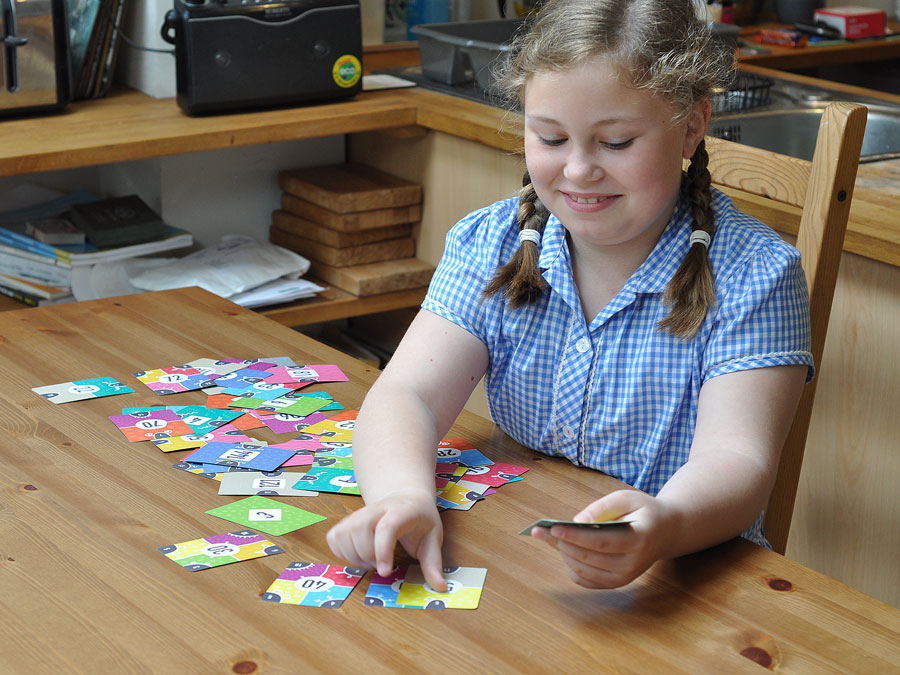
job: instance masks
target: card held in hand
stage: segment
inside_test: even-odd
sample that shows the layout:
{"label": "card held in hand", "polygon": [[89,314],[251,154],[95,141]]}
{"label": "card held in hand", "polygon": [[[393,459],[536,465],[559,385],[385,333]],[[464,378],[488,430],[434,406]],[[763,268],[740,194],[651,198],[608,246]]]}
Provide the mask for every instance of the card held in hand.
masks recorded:
{"label": "card held in hand", "polygon": [[592,529],[599,529],[609,527],[616,527],[625,526],[633,522],[629,520],[618,520],[595,522],[579,522],[562,520],[548,519],[543,518],[536,521],[519,532],[520,535],[530,535],[533,527],[544,527],[549,528],[555,525],[564,525]]}

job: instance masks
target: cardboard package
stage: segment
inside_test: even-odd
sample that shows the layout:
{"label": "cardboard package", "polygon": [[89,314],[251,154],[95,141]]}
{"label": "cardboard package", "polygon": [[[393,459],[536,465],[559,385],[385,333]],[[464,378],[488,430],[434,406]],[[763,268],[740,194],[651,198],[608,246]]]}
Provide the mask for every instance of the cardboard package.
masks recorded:
{"label": "cardboard package", "polygon": [[839,31],[844,38],[849,39],[884,36],[886,27],[886,14],[884,10],[858,6],[846,6],[844,7],[834,7],[815,10],[814,17],[815,22],[827,25]]}

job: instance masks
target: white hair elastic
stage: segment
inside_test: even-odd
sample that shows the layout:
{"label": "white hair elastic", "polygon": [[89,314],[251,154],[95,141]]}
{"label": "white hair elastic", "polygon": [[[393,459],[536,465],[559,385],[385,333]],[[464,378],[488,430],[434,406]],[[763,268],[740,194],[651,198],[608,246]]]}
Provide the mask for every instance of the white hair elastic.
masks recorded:
{"label": "white hair elastic", "polygon": [[708,249],[711,241],[711,237],[706,231],[700,230],[696,230],[691,232],[690,239],[690,244],[691,248],[695,243],[701,243],[704,247]]}
{"label": "white hair elastic", "polygon": [[530,241],[539,247],[541,240],[541,234],[539,231],[532,229],[523,229],[519,231],[519,242]]}

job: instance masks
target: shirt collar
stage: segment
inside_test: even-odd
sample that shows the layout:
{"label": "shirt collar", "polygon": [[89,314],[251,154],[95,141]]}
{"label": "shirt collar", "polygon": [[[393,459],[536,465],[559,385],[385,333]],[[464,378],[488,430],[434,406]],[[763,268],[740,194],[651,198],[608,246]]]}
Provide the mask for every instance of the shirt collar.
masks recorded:
{"label": "shirt collar", "polygon": [[682,190],[671,217],[653,250],[626,283],[623,290],[629,290],[635,293],[663,293],[689,250],[689,242],[692,223],[692,217],[689,202]]}

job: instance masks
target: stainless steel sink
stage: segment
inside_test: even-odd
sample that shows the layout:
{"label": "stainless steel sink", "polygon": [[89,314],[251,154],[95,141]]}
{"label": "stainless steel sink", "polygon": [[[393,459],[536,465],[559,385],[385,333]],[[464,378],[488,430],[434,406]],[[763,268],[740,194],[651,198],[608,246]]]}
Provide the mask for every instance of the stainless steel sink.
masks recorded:
{"label": "stainless steel sink", "polygon": [[892,106],[882,101],[865,97],[848,97],[840,92],[775,80],[771,92],[769,104],[744,111],[715,115],[710,125],[709,135],[808,160],[812,160],[821,115],[828,102],[836,100],[851,100],[868,106],[868,118],[861,153],[860,162],[869,162],[900,157],[900,106]]}

